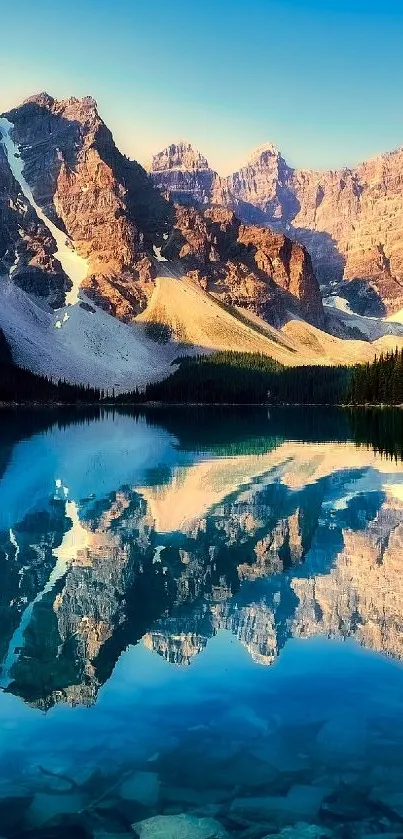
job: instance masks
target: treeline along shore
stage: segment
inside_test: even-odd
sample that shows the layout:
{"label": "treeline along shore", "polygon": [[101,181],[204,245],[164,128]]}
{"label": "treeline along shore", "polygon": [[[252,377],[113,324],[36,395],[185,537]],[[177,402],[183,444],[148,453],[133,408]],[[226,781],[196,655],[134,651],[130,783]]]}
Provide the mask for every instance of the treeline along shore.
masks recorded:
{"label": "treeline along shore", "polygon": [[5,404],[134,404],[148,403],[185,404],[339,405],[403,405],[403,349],[381,355],[372,362],[351,367],[343,366],[310,366],[286,367],[265,355],[240,352],[217,352],[212,354],[181,357],[176,360],[173,372],[161,382],[148,384],[143,390],[135,389],[126,393],[115,394],[114,389],[102,389],[80,384],[72,384],[63,380],[55,381],[15,365],[4,343],[0,355],[0,403]]}

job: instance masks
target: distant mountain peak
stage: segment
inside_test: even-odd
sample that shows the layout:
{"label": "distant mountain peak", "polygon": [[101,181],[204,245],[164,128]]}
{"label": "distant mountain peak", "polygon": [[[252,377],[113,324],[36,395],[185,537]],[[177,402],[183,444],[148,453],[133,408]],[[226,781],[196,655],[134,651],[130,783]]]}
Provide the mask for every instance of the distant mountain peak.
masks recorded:
{"label": "distant mountain peak", "polygon": [[153,156],[152,161],[151,170],[154,172],[172,170],[192,171],[199,170],[210,170],[208,160],[189,142],[185,140],[180,140],[176,143],[173,143],[162,150]]}
{"label": "distant mountain peak", "polygon": [[88,95],[80,98],[73,96],[63,100],[57,100],[46,92],[41,92],[33,95],[24,100],[23,105],[34,104],[47,109],[50,111],[65,109],[77,108],[82,112],[93,112],[97,113],[97,102],[93,97]]}
{"label": "distant mountain peak", "polygon": [[98,106],[97,102],[90,94],[80,98],[73,96],[64,101],[66,105],[80,105],[81,107],[85,107],[89,109],[93,109],[97,110]]}
{"label": "distant mountain peak", "polygon": [[23,105],[29,104],[31,103],[36,104],[43,107],[51,108],[55,103],[55,99],[51,95],[44,91],[37,94],[31,96],[24,100]]}
{"label": "distant mountain peak", "polygon": [[247,166],[255,163],[262,159],[266,159],[272,157],[278,158],[280,154],[279,151],[274,144],[270,142],[265,143],[260,145],[254,149],[247,162]]}

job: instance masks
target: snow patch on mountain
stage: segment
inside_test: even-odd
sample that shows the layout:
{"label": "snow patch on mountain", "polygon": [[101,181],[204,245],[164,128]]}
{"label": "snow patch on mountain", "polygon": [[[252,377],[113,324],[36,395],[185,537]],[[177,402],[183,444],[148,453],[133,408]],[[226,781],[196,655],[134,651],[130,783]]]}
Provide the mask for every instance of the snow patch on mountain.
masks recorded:
{"label": "snow patch on mountain", "polygon": [[[18,245],[15,245],[15,257],[14,262],[10,269],[9,274],[12,279],[13,275],[17,269],[20,261],[20,256],[18,250]],[[18,228],[18,233],[21,239],[23,236],[23,232],[21,228]]]}
{"label": "snow patch on mountain", "polygon": [[335,295],[329,295],[323,299],[323,304],[331,308],[334,308],[345,313],[354,314],[347,300],[341,296]]}
{"label": "snow patch on mountain", "polygon": [[178,354],[178,347],[174,344],[161,345],[147,338],[144,324],[127,325],[91,304],[90,311],[78,304],[69,309],[69,317],[59,316],[60,327],[55,328],[54,313],[41,307],[26,293],[7,279],[0,279],[0,327],[11,347],[15,362],[39,374],[50,376],[55,379],[64,378],[71,382],[87,384],[106,389],[115,388],[117,392],[143,386],[148,382],[162,378],[172,371],[171,363]]}
{"label": "snow patch on mountain", "polygon": [[154,255],[157,261],[162,262],[166,262],[167,260],[166,258],[161,255],[161,252],[162,248],[154,245],[153,248]]}
{"label": "snow patch on mountain", "polygon": [[71,565],[77,557],[79,552],[85,550],[90,541],[90,533],[81,524],[78,514],[78,508],[75,501],[66,501],[66,516],[72,521],[72,526],[64,535],[61,545],[53,551],[56,562],[44,587],[28,605],[21,615],[21,620],[14,633],[10,642],[1,678],[1,686],[6,687],[12,679],[12,668],[19,655],[19,650],[23,646],[25,633],[30,622],[35,605],[41,601],[45,595],[53,589],[58,580],[63,578]]}
{"label": "snow patch on mountain", "polygon": [[339,319],[343,325],[360,331],[363,336],[371,342],[388,335],[395,336],[399,338],[403,337],[403,310],[385,318],[374,317],[365,315],[360,315],[352,311],[347,300],[345,298],[335,295],[330,295],[323,299],[325,311]]}
{"label": "snow patch on mountain", "polygon": [[[88,271],[88,262],[75,251],[70,239],[52,222],[48,219],[36,202],[31,189],[23,174],[24,165],[17,146],[12,140],[11,133],[14,126],[9,120],[3,117],[0,121],[0,137],[6,153],[9,165],[14,177],[18,183],[23,194],[36,213],[39,218],[47,228],[55,241],[57,247],[55,256],[59,261],[65,273],[72,282],[72,287],[66,294],[66,304],[72,305],[78,302],[80,286]],[[15,270],[16,262],[12,268]]]}

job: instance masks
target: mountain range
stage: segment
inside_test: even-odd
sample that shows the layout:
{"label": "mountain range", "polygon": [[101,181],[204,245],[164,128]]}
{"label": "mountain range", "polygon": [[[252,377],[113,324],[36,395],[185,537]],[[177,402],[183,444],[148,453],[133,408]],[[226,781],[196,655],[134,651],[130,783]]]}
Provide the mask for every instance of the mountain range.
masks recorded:
{"label": "mountain range", "polygon": [[352,169],[325,172],[295,169],[288,165],[278,150],[270,143],[258,148],[243,167],[226,178],[222,178],[208,166],[207,160],[187,143],[172,145],[153,157],[151,173],[154,183],[182,203],[200,206],[218,203],[231,208],[247,224],[259,224],[282,232],[292,239],[303,243],[310,253],[323,293],[328,295],[337,285],[354,310],[362,314],[381,316],[403,307],[403,249],[401,243],[403,220],[402,181],[403,148],[370,160]]}
{"label": "mountain range", "polygon": [[92,98],[57,100],[42,92],[0,118],[0,326],[16,362],[39,373],[100,386],[125,389],[164,377],[179,354],[220,349],[262,352],[288,365],[346,363],[370,359],[381,350],[403,345],[403,275],[400,237],[403,221],[402,151],[392,152],[349,171],[320,173],[292,169],[271,144],[259,149],[239,171],[224,179],[211,169],[205,157],[188,143],[174,144],[154,156],[150,173],[119,151]]}

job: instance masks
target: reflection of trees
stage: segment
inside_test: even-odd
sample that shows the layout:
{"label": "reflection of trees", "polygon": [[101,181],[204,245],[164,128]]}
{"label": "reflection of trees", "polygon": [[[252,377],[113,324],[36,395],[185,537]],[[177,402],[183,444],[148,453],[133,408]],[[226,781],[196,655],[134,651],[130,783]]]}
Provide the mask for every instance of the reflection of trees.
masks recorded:
{"label": "reflection of trees", "polygon": [[352,431],[353,438],[357,446],[363,445],[368,448],[372,448],[375,452],[395,460],[403,460],[403,411],[390,408],[372,409],[350,410],[348,416]]}

